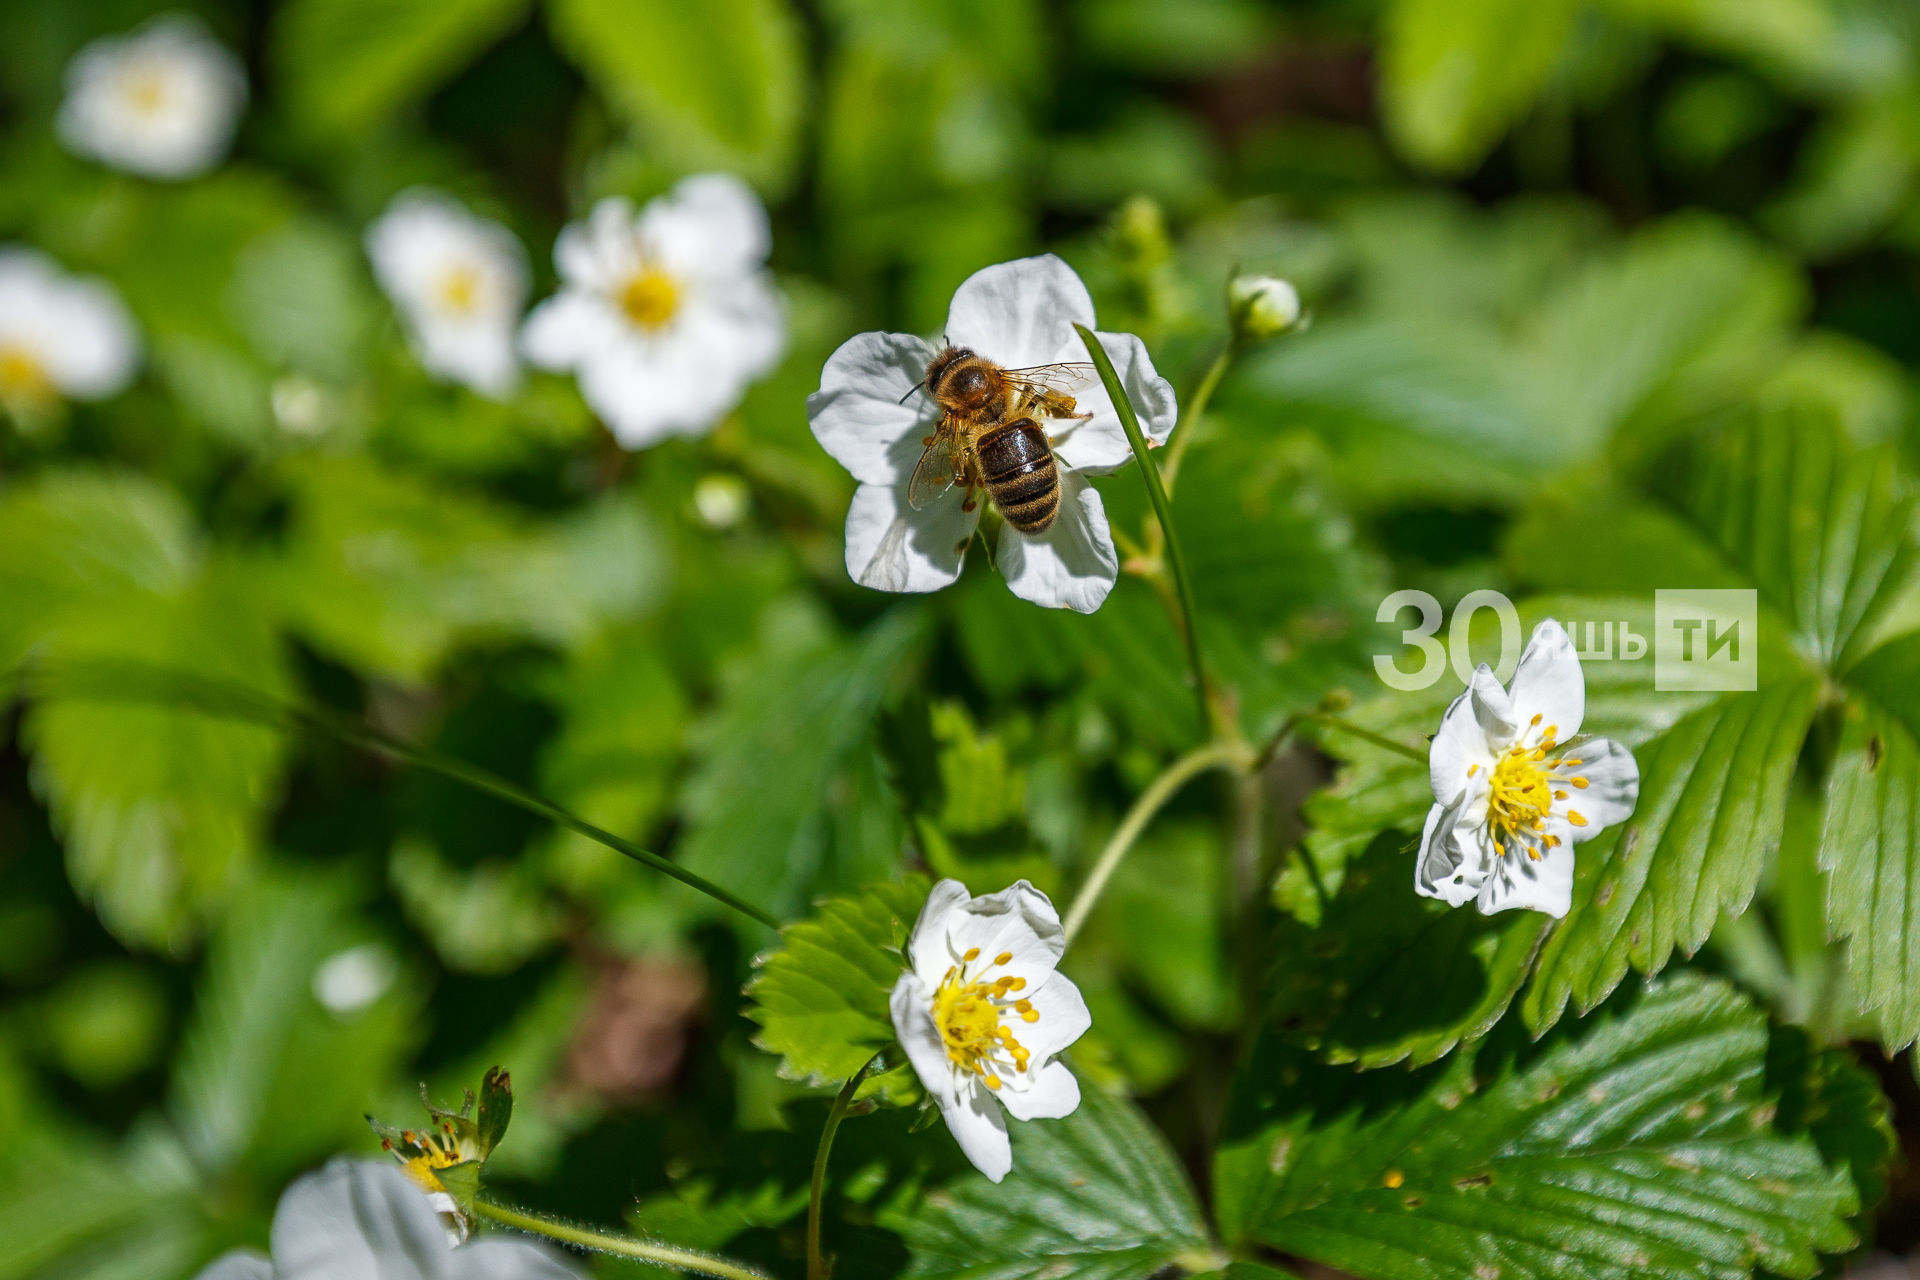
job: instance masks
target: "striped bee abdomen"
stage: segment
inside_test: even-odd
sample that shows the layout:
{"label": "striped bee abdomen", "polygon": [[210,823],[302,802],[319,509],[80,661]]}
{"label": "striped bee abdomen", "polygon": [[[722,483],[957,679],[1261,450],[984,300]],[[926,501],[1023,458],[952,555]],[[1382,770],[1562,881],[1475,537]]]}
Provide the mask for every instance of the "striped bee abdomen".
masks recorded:
{"label": "striped bee abdomen", "polygon": [[1060,502],[1059,474],[1051,447],[1043,430],[1032,419],[1024,418],[983,433],[975,445],[985,487],[1008,524],[1022,533],[1035,534],[1045,531],[1056,517]]}

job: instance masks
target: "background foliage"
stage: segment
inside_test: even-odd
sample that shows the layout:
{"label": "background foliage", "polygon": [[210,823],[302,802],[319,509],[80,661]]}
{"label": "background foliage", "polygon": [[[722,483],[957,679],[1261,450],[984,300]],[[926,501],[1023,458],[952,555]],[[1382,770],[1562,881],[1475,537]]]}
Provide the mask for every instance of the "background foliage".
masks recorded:
{"label": "background foliage", "polygon": [[[0,670],[26,657],[150,663],[313,703],[503,773],[803,924],[777,938],[594,843],[332,740],[81,687],[8,682],[0,800],[0,1280],[188,1277],[224,1247],[260,1242],[280,1187],[334,1151],[374,1151],[360,1114],[409,1115],[420,1079],[444,1098],[505,1062],[521,1096],[492,1173],[526,1202],[795,1271],[821,1094],[885,1038],[884,985],[923,872],[1069,892],[1126,804],[1192,733],[1181,646],[1151,589],[1125,577],[1098,615],[1064,617],[1013,600],[981,557],[948,593],[897,600],[849,584],[839,543],[850,482],[809,437],[801,403],[832,347],[861,328],[937,329],[953,286],[981,265],[1054,247],[1093,285],[1104,328],[1137,330],[1185,394],[1225,336],[1224,279],[1257,268],[1298,281],[1314,324],[1236,364],[1180,473],[1175,502],[1213,662],[1253,732],[1347,690],[1362,724],[1416,744],[1458,686],[1383,698],[1369,658],[1395,649],[1374,611],[1387,589],[1507,590],[1525,617],[1649,625],[1655,587],[1753,586],[1763,604],[1757,693],[1656,694],[1649,659],[1589,664],[1590,727],[1633,746],[1645,779],[1636,820],[1583,847],[1571,916],[1449,914],[1411,894],[1408,856],[1428,801],[1423,769],[1332,733],[1280,753],[1238,828],[1224,787],[1191,786],[1126,863],[1068,963],[1096,1018],[1074,1055],[1089,1101],[1068,1121],[1016,1128],[1016,1175],[994,1189],[898,1107],[848,1123],[832,1214],[844,1275],[1142,1277],[1170,1268],[1258,1280],[1316,1264],[1368,1277],[1816,1275],[1868,1250],[1910,1251],[1918,1191],[1896,1171],[1920,1112],[1909,1047],[1920,1032],[1920,644],[1909,476],[1920,455],[1920,18],[1903,0],[985,0],[311,0],[199,8],[249,65],[255,96],[233,161],[201,181],[155,186],[60,151],[50,125],[69,55],[151,12],[144,0],[0,8],[0,232],[117,284],[150,344],[136,388],[35,432],[0,426]],[[513,226],[547,288],[556,229],[603,194],[653,195],[686,171],[742,173],[771,205],[791,353],[709,439],[622,455],[564,380],[538,377],[505,406],[430,382],[408,354],[358,248],[361,229],[401,187],[431,181]],[[1100,482],[1117,527],[1139,530],[1145,500],[1129,473]],[[916,1092],[899,1072],[869,1087],[898,1103]]]}

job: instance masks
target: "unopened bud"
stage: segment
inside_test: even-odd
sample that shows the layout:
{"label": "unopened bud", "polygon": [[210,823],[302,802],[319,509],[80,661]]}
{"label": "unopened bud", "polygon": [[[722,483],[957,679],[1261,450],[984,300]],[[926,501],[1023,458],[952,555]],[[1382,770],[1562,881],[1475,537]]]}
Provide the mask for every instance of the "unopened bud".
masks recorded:
{"label": "unopened bud", "polygon": [[1229,306],[1236,334],[1246,339],[1257,340],[1276,336],[1296,326],[1301,318],[1301,302],[1295,287],[1286,280],[1271,276],[1244,275],[1232,279],[1228,291]]}

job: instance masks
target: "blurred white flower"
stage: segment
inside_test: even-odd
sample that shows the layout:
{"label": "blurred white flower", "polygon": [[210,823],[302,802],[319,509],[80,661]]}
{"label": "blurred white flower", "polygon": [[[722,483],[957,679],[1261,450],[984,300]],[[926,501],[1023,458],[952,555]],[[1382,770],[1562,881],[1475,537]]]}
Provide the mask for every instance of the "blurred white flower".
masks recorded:
{"label": "blurred white flower", "polygon": [[0,405],[18,414],[45,411],[62,399],[93,400],[108,397],[128,385],[139,361],[139,343],[132,319],[117,294],[104,281],[66,275],[55,262],[36,251],[16,246],[0,247]]}
{"label": "blurred white flower", "polygon": [[1236,330],[1246,337],[1256,340],[1278,335],[1297,325],[1301,319],[1302,305],[1297,289],[1287,280],[1270,276],[1242,275],[1230,281],[1228,292],[1229,308]]}
{"label": "blurred white flower", "polygon": [[359,1012],[375,1002],[389,990],[398,974],[398,966],[392,953],[383,943],[370,942],[334,953],[317,967],[312,977],[311,988],[316,999],[334,1015],[345,1018]]}
{"label": "blurred white flower", "polygon": [[585,220],[565,227],[554,248],[562,289],[534,308],[522,332],[522,349],[531,362],[545,369],[575,372],[584,398],[627,448],[644,448],[670,435],[702,435],[737,404],[750,383],[773,367],[785,346],[785,323],[781,300],[765,264],[771,243],[766,211],[750,188],[729,174],[691,176],[637,212],[625,198],[604,199]]}
{"label": "blurred white flower", "polygon": [[[978,501],[958,486],[916,510],[908,502],[909,481],[940,412],[921,386],[938,347],[916,336],[868,331],[847,341],[827,360],[819,391],[808,398],[809,421],[820,444],[860,482],[851,503],[846,532],[846,564],[855,582],[886,591],[927,593],[956,580],[979,519]],[[1111,401],[1088,365],[1086,379],[1073,393],[1080,419],[1048,419],[1048,433],[1061,487],[1059,512],[1044,530],[1030,535],[1004,525],[994,554],[1001,573],[1015,594],[1038,604],[1090,612],[1100,607],[1117,578],[1118,560],[1101,497],[1085,477],[1112,471],[1132,460],[1132,451]],[[1088,355],[1073,325],[1094,326],[1094,310],[1085,286],[1065,262],[1051,254],[985,267],[960,285],[950,306],[944,341],[1012,370],[1061,363],[1085,364]],[[1143,342],[1132,334],[1098,334],[1152,444],[1163,443],[1176,422],[1173,388],[1156,373]]]}
{"label": "blurred white flower", "polygon": [[578,1274],[544,1246],[518,1239],[483,1239],[454,1248],[427,1196],[392,1164],[336,1159],[323,1169],[296,1180],[281,1197],[271,1229],[271,1259],[249,1252],[228,1253],[201,1272],[198,1280],[422,1280],[579,1280]]}
{"label": "blurred white flower", "polygon": [[183,179],[199,175],[217,164],[228,151],[248,92],[245,70],[230,51],[211,37],[198,20],[184,15],[165,15],[126,35],[101,38],[84,48],[67,67],[65,96],[57,121],[58,132],[69,149],[115,167],[154,178]]}
{"label": "blurred white flower", "polygon": [[935,885],[907,944],[910,969],[901,975],[891,993],[891,1018],[912,1066],[968,1159],[993,1182],[1000,1182],[1012,1167],[1006,1113],[1020,1120],[1063,1118],[1079,1107],[1080,1089],[1073,1072],[1056,1057],[1089,1029],[1092,1019],[1077,986],[1056,969],[1066,946],[1061,922],[1050,900],[1023,879],[997,894],[972,897],[962,883],[949,879]]}
{"label": "blurred white flower", "polygon": [[520,370],[515,350],[515,335],[528,289],[528,268],[520,243],[504,225],[475,215],[446,195],[418,189],[400,193],[367,232],[366,245],[377,278],[399,312],[415,354],[428,370],[498,399],[510,394],[518,384]]}
{"label": "blurred white flower", "polygon": [[1639,777],[1633,754],[1611,739],[1578,736],[1584,716],[1584,676],[1571,640],[1558,622],[1548,618],[1535,629],[1508,688],[1504,690],[1487,665],[1479,666],[1470,685],[1449,707],[1430,747],[1430,783],[1435,800],[1425,825],[1416,872],[1416,891],[1458,906],[1475,899],[1484,914],[1522,907],[1561,917],[1569,910],[1575,860],[1572,846],[1629,817],[1637,800]]}

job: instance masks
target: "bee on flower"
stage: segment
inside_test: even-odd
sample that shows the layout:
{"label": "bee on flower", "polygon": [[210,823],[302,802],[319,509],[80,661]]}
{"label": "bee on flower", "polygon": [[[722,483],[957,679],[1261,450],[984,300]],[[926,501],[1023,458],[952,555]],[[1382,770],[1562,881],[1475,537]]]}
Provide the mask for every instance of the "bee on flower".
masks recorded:
{"label": "bee on flower", "polygon": [[[856,583],[888,592],[930,592],[955,582],[988,502],[1004,516],[994,562],[1013,593],[1040,605],[1092,613],[1117,581],[1118,560],[1102,499],[1086,478],[1119,469],[1133,458],[1124,429],[1074,327],[1096,323],[1091,298],[1077,274],[1059,257],[1044,255],[987,267],[963,282],[953,297],[941,345],[904,333],[868,332],[853,337],[830,357],[806,408],[819,444],[859,481],[846,522],[846,566]],[[1132,334],[1098,334],[1151,443],[1163,443],[1176,423],[1172,387],[1156,373],[1143,342]]]}
{"label": "bee on flower", "polygon": [[367,232],[365,245],[377,279],[398,310],[414,354],[430,372],[496,399],[510,395],[518,385],[520,372],[514,338],[528,290],[527,262],[519,241],[502,224],[477,216],[451,198],[433,191],[414,189],[400,193]]}
{"label": "bee on flower", "polygon": [[237,58],[192,17],[176,14],[156,18],[130,34],[102,38],[82,49],[66,70],[66,92],[57,121],[58,134],[70,150],[116,168],[157,179],[178,180],[200,175],[218,164],[228,152],[249,91],[244,70]]}
{"label": "bee on flower", "polygon": [[1023,879],[999,893],[973,897],[962,883],[948,878],[935,885],[908,941],[909,968],[894,986],[889,1007],[895,1030],[917,1075],[968,1159],[993,1182],[1001,1182],[1013,1164],[1006,1115],[1022,1120],[1063,1118],[1080,1105],[1079,1082],[1058,1055],[1088,1031],[1092,1019],[1077,986],[1056,969],[1066,946],[1061,922],[1050,900]]}
{"label": "bee on flower", "polygon": [[34,419],[55,410],[63,400],[100,400],[121,391],[131,380],[138,365],[140,345],[132,319],[118,295],[104,281],[67,275],[47,256],[21,246],[0,246],[0,407],[20,419]]}
{"label": "bee on flower", "polygon": [[702,436],[736,406],[750,384],[772,369],[785,348],[783,304],[766,265],[772,237],[765,209],[748,186],[729,174],[690,176],[637,212],[625,198],[602,199],[585,220],[565,227],[554,246],[561,291],[534,307],[521,333],[524,356],[539,368],[575,374],[583,397],[625,447],[640,450],[673,435]]}
{"label": "bee on flower", "polygon": [[1615,740],[1580,735],[1585,709],[1584,679],[1577,653],[1563,626],[1551,618],[1539,624],[1523,653],[1509,688],[1503,688],[1487,666],[1479,666],[1468,688],[1448,708],[1429,751],[1430,782],[1435,802],[1425,823],[1416,872],[1416,891],[1458,906],[1474,900],[1484,914],[1522,907],[1561,918],[1570,907],[1575,860],[1573,846],[1630,817],[1638,798],[1639,774],[1633,755]]}

